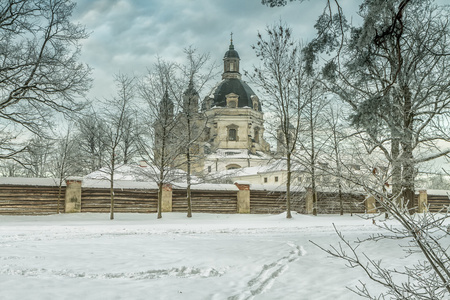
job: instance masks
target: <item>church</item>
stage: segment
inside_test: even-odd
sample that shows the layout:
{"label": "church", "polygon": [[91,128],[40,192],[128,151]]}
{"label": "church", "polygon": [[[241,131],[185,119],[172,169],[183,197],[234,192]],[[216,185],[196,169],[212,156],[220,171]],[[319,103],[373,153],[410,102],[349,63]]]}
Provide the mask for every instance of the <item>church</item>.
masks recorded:
{"label": "church", "polygon": [[[184,93],[183,109],[191,111],[192,120],[202,132],[191,147],[192,159],[192,173],[196,175],[204,175],[217,173],[229,170],[267,165],[271,158],[270,145],[264,138],[264,121],[261,102],[259,98],[246,82],[242,80],[240,70],[240,58],[238,52],[235,50],[232,39],[223,59],[223,70],[222,79],[204,99],[199,110],[199,96],[192,82]],[[160,107],[167,106],[167,97],[161,101]],[[180,120],[179,124],[186,124]]]}

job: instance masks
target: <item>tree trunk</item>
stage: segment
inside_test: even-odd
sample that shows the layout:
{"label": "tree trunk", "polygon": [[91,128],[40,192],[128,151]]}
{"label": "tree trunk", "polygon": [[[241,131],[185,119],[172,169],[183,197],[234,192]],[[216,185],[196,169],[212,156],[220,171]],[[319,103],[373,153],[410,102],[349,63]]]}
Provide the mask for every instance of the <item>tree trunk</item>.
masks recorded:
{"label": "tree trunk", "polygon": [[192,213],[191,194],[191,161],[190,152],[191,134],[191,130],[190,117],[189,113],[187,117],[188,135],[188,145],[186,154],[187,166],[187,216],[188,218],[192,217]]}
{"label": "tree trunk", "polygon": [[[315,175],[312,175],[312,183],[311,187],[313,192],[313,215],[316,216],[317,216],[318,213],[317,208],[317,195],[316,188]],[[313,168],[312,173],[314,173],[314,166],[311,168]]]}
{"label": "tree trunk", "polygon": [[334,127],[333,130],[334,150],[335,154],[336,166],[338,174],[337,173],[338,185],[338,190],[340,209],[340,215],[342,216],[344,213],[343,201],[341,177],[342,177],[341,171],[341,167],[339,153],[340,152],[338,139],[337,136],[336,127]]}
{"label": "tree trunk", "polygon": [[191,189],[190,176],[188,175],[189,179],[188,177],[187,192],[187,217],[190,218],[192,217],[192,212],[191,195]]}
{"label": "tree trunk", "polygon": [[158,184],[158,192],[157,209],[157,219],[163,218],[162,217],[162,212],[161,214],[162,208],[162,199],[163,187],[163,183],[161,180]]}
{"label": "tree trunk", "polygon": [[403,191],[402,195],[404,200],[405,206],[412,215],[414,212],[414,198],[415,192],[414,183],[415,171],[412,152],[410,145],[405,143],[403,151]]}
{"label": "tree trunk", "polygon": [[404,131],[402,139],[402,147],[403,153],[402,158],[403,168],[403,172],[402,176],[403,180],[403,198],[406,204],[408,210],[410,214],[414,214],[414,196],[415,192],[414,188],[415,168],[413,157],[413,149],[412,145],[413,141],[413,115],[411,109],[412,109],[411,94],[409,87],[405,86],[403,90],[404,90],[404,102],[403,121],[403,125]]}
{"label": "tree trunk", "polygon": [[395,198],[394,199],[395,203],[400,206],[401,205],[402,179],[401,169],[400,150],[400,143],[398,129],[396,128],[391,128],[392,140],[391,150],[392,170],[392,194]]}
{"label": "tree trunk", "polygon": [[58,194],[57,207],[57,214],[60,214],[60,210],[61,194],[62,190],[63,176],[64,175],[60,174],[58,190]]}
{"label": "tree trunk", "polygon": [[168,166],[166,164],[166,148],[168,141],[168,137],[169,137],[167,132],[168,120],[168,116],[165,116],[164,121],[164,123],[162,127],[162,143],[159,155],[159,173],[158,190],[157,213],[157,219],[163,218],[162,217],[162,198],[164,181],[165,177],[164,175],[165,170]]}
{"label": "tree trunk", "polygon": [[110,180],[110,195],[111,199],[110,216],[110,220],[113,220],[114,218],[114,170],[115,166],[114,151],[113,154],[111,161],[111,165]]}
{"label": "tree trunk", "polygon": [[310,101],[310,116],[309,114],[310,120],[310,125],[311,153],[310,159],[311,175],[311,186],[313,194],[313,216],[317,216],[318,212],[317,211],[317,195],[316,188],[315,167],[315,158],[316,160],[315,153],[314,133],[313,114],[313,107],[312,98]]}
{"label": "tree trunk", "polygon": [[340,180],[339,178],[338,187],[339,200],[340,206],[340,215],[342,216],[344,213],[343,200],[342,189],[342,185]]}
{"label": "tree trunk", "polygon": [[291,184],[291,153],[292,152],[288,151],[287,156],[287,173],[286,192],[286,214],[287,212],[286,218],[292,218],[291,211],[291,194],[290,190]]}
{"label": "tree trunk", "polygon": [[[191,169],[190,163],[188,163],[187,168],[187,217],[192,217],[192,213],[191,194],[191,178],[190,171],[191,173],[190,167]],[[188,162],[190,158],[190,157],[188,154]]]}

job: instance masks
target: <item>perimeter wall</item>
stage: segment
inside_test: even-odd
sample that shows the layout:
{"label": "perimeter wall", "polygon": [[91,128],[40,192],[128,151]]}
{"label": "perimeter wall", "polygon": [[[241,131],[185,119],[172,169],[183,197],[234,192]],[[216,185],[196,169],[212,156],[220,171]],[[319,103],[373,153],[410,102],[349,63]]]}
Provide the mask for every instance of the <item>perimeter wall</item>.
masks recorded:
{"label": "perimeter wall", "polygon": [[[87,213],[110,213],[111,201],[109,182],[90,180],[86,182],[79,180],[69,180],[59,188],[57,181],[52,179],[0,178],[0,214],[19,215],[31,215],[82,212]],[[242,183],[238,184],[193,185],[191,193],[192,205],[192,213],[235,213],[276,214],[284,212],[286,208],[285,191],[275,187],[255,186]],[[155,213],[157,209],[157,199],[158,195],[156,185],[149,183],[136,183],[116,182],[114,192],[114,212],[119,213]],[[186,188],[173,186],[165,186],[163,197],[163,212],[187,212]],[[342,197],[344,214],[359,213],[372,213],[377,211],[370,207],[370,201],[367,196],[359,193],[343,193]],[[318,192],[317,193],[317,214],[338,214],[340,210],[340,200],[337,192]],[[426,204],[431,212],[436,212],[445,209],[450,205],[449,193],[441,191],[421,191],[421,198],[426,197]],[[306,191],[294,192],[291,204],[291,209],[300,213],[307,214],[311,213],[312,195]],[[416,207],[419,198],[416,194]]]}

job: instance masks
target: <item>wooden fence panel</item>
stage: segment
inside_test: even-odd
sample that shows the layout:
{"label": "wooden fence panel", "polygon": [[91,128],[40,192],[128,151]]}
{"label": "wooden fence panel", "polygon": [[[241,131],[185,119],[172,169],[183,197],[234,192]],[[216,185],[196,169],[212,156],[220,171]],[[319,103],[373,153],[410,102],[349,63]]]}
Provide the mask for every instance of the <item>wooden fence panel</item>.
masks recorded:
{"label": "wooden fence panel", "polygon": [[[114,211],[118,213],[155,213],[157,210],[157,190],[147,190],[125,189],[118,189],[114,191],[115,198]],[[100,213],[106,213],[110,212],[111,203],[110,190],[103,188],[82,188],[81,205],[81,212]]]}
{"label": "wooden fence panel", "polygon": [[429,208],[430,212],[447,212],[448,208],[450,205],[450,200],[449,196],[445,195],[427,195]]}
{"label": "wooden fence panel", "polygon": [[[228,191],[206,190],[192,190],[191,195],[192,213],[237,213],[237,191]],[[173,190],[172,199],[172,208],[173,212],[187,212],[187,205],[186,190]]]}
{"label": "wooden fence panel", "polygon": [[[262,214],[266,213],[271,214],[277,214],[286,211],[286,203],[285,192],[278,192],[255,190],[250,190],[250,213],[257,214]],[[295,196],[291,204],[291,208],[294,212],[298,207],[296,199]]]}
{"label": "wooden fence panel", "polygon": [[[0,214],[7,215],[39,215],[56,214],[57,212],[59,187],[55,186],[34,186],[12,185],[0,185]],[[60,206],[60,212],[63,213],[65,204],[65,187],[62,187],[61,191]]]}
{"label": "wooden fence panel", "polygon": [[[337,192],[317,192],[317,208],[318,214],[340,214],[340,201],[339,196]],[[365,202],[366,195],[359,194],[342,193],[343,204],[343,208],[344,214],[359,213],[365,213]]]}

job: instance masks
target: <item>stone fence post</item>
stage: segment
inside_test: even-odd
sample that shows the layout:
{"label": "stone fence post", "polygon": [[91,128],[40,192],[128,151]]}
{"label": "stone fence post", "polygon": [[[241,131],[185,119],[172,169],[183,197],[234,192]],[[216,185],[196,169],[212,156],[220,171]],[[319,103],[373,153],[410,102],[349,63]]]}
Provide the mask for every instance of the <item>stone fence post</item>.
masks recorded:
{"label": "stone fence post", "polygon": [[65,213],[80,213],[81,211],[81,194],[82,178],[78,177],[69,177],[66,181],[65,204]]}
{"label": "stone fence post", "polygon": [[240,213],[250,213],[250,183],[245,181],[238,181],[234,183],[238,188],[239,190],[237,194],[237,212]]}
{"label": "stone fence post", "polygon": [[365,201],[365,205],[366,213],[375,213],[377,212],[376,205],[376,201],[374,196],[368,196]]}
{"label": "stone fence post", "polygon": [[165,184],[163,184],[162,194],[162,198],[161,200],[162,204],[161,211],[164,212],[172,212],[172,185],[169,183]]}
{"label": "stone fence post", "polygon": [[305,203],[306,214],[313,214],[314,203],[313,202],[313,189],[311,188],[307,188],[306,194],[305,197]]}
{"label": "stone fence post", "polygon": [[427,212],[428,205],[427,196],[427,191],[425,190],[419,190],[418,203],[418,213],[423,213]]}

